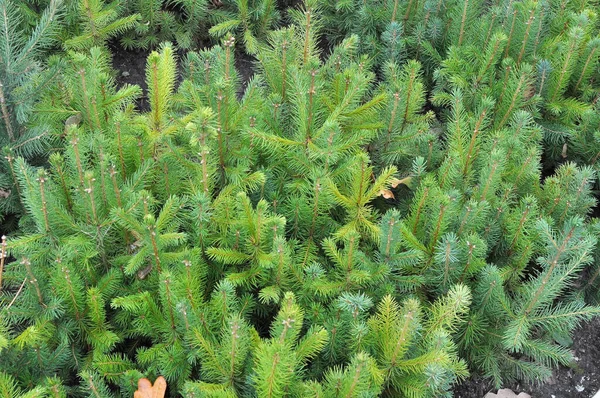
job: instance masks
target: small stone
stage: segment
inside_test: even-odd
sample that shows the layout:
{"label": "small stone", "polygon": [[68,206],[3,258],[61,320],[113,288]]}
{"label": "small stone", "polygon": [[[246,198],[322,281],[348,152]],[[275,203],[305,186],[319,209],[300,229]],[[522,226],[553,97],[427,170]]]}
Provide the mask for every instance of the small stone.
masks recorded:
{"label": "small stone", "polygon": [[502,389],[498,390],[497,395],[491,392],[487,393],[484,398],[532,398],[529,394],[522,392],[517,395],[510,389]]}
{"label": "small stone", "polygon": [[131,75],[130,74],[128,71],[123,71],[122,74],[123,77],[127,77]]}
{"label": "small stone", "polygon": [[578,392],[580,392],[584,391],[585,388],[581,385],[576,385],[575,388]]}

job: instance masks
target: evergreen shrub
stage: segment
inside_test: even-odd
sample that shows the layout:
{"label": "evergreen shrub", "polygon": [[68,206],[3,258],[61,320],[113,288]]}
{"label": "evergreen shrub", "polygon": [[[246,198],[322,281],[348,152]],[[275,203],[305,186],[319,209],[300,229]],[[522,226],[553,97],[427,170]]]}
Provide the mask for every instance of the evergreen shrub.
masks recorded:
{"label": "evergreen shrub", "polygon": [[[279,17],[274,8],[246,15],[237,1],[239,16],[212,32],[223,39],[220,45],[179,56],[173,44],[164,42],[147,58],[148,111],[136,110],[139,86],[116,86],[106,45],[110,24],[139,16],[106,14],[104,36],[87,37],[89,22],[103,14],[101,2],[96,16],[80,21],[80,36],[63,41],[66,52],[51,58],[42,73],[55,73],[31,105],[22,131],[43,127],[53,145],[43,151],[48,160],[35,167],[18,152],[8,162],[22,212],[17,229],[0,242],[0,394],[9,397],[132,397],[139,378],[165,376],[171,397],[451,397],[453,386],[475,372],[499,385],[510,380],[544,381],[555,367],[573,362],[568,340],[579,323],[599,314],[600,221],[595,217],[599,145],[597,21],[591,2],[511,2],[490,7],[482,2],[374,2],[309,0],[288,14],[292,24],[272,31]],[[256,74],[244,85],[234,65],[239,38],[256,59]],[[253,30],[244,18],[264,22],[262,31]]]}

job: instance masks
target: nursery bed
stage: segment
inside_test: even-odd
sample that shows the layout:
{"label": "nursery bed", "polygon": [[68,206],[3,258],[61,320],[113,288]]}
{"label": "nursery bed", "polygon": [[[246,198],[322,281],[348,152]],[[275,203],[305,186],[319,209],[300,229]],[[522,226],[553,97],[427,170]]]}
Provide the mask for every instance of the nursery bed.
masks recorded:
{"label": "nursery bed", "polygon": [[[541,385],[518,383],[508,384],[502,387],[512,389],[515,393],[526,392],[533,398],[567,398],[571,397],[584,398],[593,398],[600,388],[600,317],[584,323],[573,333],[573,344],[571,348],[576,361],[571,367],[562,366],[554,370],[553,375],[550,381]],[[454,389],[455,398],[483,398],[489,391],[497,392],[490,383],[477,376],[473,376]]]}
{"label": "nursery bed", "polygon": [[[595,397],[600,388],[600,322],[600,318],[583,323],[574,334],[574,340],[571,348],[577,361],[570,367],[562,366],[555,370],[551,379],[547,383],[540,385],[521,383],[508,384],[502,387],[511,389],[516,393],[525,392],[536,398],[566,398],[571,397],[590,398]],[[144,91],[144,95],[137,101],[138,109],[144,111],[148,109],[145,76],[146,61],[149,51],[126,51],[116,46],[112,48],[113,54],[113,66],[117,70],[116,81],[119,86],[126,84],[138,84]],[[490,382],[476,375],[469,378],[454,389],[454,395],[458,398],[475,398],[484,397],[489,391],[497,391]],[[243,96],[243,90],[254,74],[253,62],[255,58],[239,50],[236,54],[235,66],[242,82],[242,90],[238,94]],[[600,214],[600,206],[596,206],[594,213]],[[181,59],[185,54],[179,54]]]}
{"label": "nursery bed", "polygon": [[0,46],[0,235],[8,235],[0,243],[0,390],[5,396],[144,397],[154,382],[154,396],[266,397],[284,398],[288,396],[525,398],[600,397],[600,140],[600,35],[596,1],[551,3],[526,0],[430,2],[294,0],[123,0],[0,0],[2,42]]}

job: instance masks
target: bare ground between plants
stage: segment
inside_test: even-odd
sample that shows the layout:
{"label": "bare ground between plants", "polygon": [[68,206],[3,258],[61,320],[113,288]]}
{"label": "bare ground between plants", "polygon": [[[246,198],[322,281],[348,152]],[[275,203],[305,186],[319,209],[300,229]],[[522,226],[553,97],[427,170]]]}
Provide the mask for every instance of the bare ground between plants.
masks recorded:
{"label": "bare ground between plants", "polygon": [[141,87],[143,91],[143,95],[137,100],[137,106],[140,111],[146,111],[150,108],[147,99],[147,90],[145,70],[149,52],[141,50],[139,51],[132,50],[126,51],[117,46],[112,46],[111,50],[112,56],[112,64],[116,72],[115,81],[119,87],[126,84],[133,85],[137,85]]}
{"label": "bare ground between plants", "polygon": [[[502,387],[512,389],[515,393],[526,392],[533,398],[567,398],[571,397],[582,398],[592,398],[600,388],[600,317],[584,323],[573,333],[573,344],[571,348],[576,360],[570,367],[563,366],[554,370],[552,378],[546,383],[539,385],[524,383],[514,383],[508,384]],[[455,398],[483,398],[488,392],[497,390],[487,381],[477,376],[473,376],[455,388],[454,392]]]}
{"label": "bare ground between plants", "polygon": [[[141,87],[143,91],[142,96],[138,99],[137,104],[138,110],[143,111],[148,111],[150,105],[148,104],[146,78],[146,71],[147,58],[150,52],[141,50],[137,50],[126,51],[117,45],[113,45],[111,49],[112,57],[112,64],[116,72],[115,80],[119,88],[125,84],[136,85]],[[255,58],[238,50],[235,59],[235,64],[241,83],[241,88],[237,95],[241,97],[249,81],[254,75],[253,63],[255,62]],[[178,62],[178,71],[181,72],[181,62],[184,56],[184,53],[179,53]],[[178,81],[182,80],[179,73]]]}

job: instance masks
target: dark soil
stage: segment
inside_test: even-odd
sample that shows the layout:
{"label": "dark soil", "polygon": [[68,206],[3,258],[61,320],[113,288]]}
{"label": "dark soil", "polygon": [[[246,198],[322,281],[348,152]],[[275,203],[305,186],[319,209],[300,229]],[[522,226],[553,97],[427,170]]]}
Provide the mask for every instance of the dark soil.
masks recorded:
{"label": "dark soil", "polygon": [[113,55],[112,61],[113,66],[117,73],[115,80],[119,88],[125,84],[136,85],[141,87],[143,91],[143,95],[138,99],[137,106],[140,111],[145,111],[149,110],[149,105],[147,101],[147,89],[145,73],[147,58],[150,52],[141,50],[125,50],[116,46],[110,49]]}
{"label": "dark soil", "polygon": [[[571,348],[576,361],[569,367],[561,367],[555,370],[550,380],[540,385],[524,383],[514,383],[508,384],[502,387],[512,389],[515,393],[524,392],[529,394],[533,398],[567,398],[571,397],[584,398],[592,398],[600,389],[600,317],[583,324],[573,333],[574,342]],[[477,376],[473,376],[454,389],[455,398],[483,398],[486,393],[498,391],[489,382]]]}
{"label": "dark soil", "polygon": [[254,75],[254,63],[257,61],[254,57],[242,51],[238,50],[235,55],[235,66],[240,78],[241,82],[241,87],[238,93],[238,97],[242,97],[247,85],[250,80]]}
{"label": "dark soil", "polygon": [[[139,98],[137,105],[138,109],[143,112],[149,110],[149,105],[147,101],[146,68],[147,57],[151,51],[135,50],[126,50],[115,44],[111,49],[113,56],[112,63],[116,73],[115,80],[119,88],[125,84],[136,85],[141,87],[143,91],[143,95]],[[241,87],[238,96],[242,97],[248,83],[254,74],[254,64],[256,60],[254,57],[238,49],[235,55],[235,66],[238,72],[241,82]],[[185,57],[185,53],[180,51],[177,58],[179,62]],[[178,81],[180,82],[182,78],[181,73],[178,74]],[[179,73],[181,70],[181,63],[179,63]]]}

